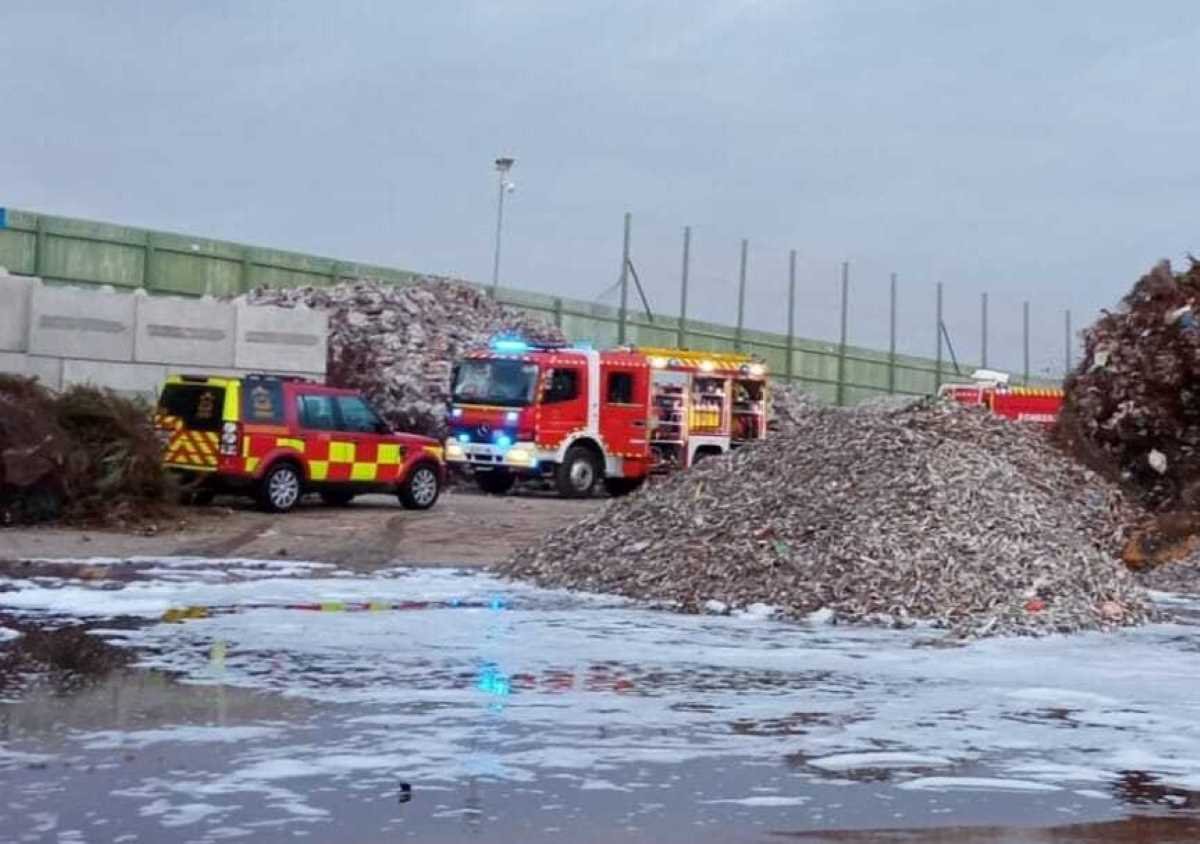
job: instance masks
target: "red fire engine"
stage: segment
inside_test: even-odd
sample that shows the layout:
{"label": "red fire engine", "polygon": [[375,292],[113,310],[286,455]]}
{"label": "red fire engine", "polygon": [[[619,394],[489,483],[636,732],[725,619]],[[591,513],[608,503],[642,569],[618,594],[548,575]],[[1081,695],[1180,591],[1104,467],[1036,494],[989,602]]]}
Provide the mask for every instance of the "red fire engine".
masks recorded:
{"label": "red fire engine", "polygon": [[445,460],[469,468],[483,491],[505,493],[518,478],[541,477],[551,479],[563,497],[588,496],[599,481],[615,496],[638,488],[649,474],[687,467],[708,455],[719,454],[766,436],[767,396],[766,366],[746,355],[674,349],[623,347],[600,351],[589,348],[532,344],[513,339],[498,339],[486,349],[469,354],[454,367]]}
{"label": "red fire engine", "polygon": [[973,384],[946,384],[939,389],[939,396],[965,405],[983,405],[999,416],[1019,421],[1027,421],[1050,425],[1056,421],[1062,406],[1064,395],[1062,389],[1039,387],[1012,387],[1008,385],[1009,376],[1005,373],[988,370],[977,370],[972,374]]}

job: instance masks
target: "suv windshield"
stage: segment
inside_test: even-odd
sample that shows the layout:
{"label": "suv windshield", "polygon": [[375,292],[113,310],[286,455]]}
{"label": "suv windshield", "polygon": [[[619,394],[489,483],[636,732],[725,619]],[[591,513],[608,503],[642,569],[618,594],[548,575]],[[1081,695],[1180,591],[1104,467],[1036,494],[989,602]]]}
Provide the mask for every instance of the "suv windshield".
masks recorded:
{"label": "suv windshield", "polygon": [[536,389],[538,369],[536,364],[509,360],[468,360],[462,362],[457,369],[452,390],[453,401],[457,402],[511,406],[523,406],[532,403]]}

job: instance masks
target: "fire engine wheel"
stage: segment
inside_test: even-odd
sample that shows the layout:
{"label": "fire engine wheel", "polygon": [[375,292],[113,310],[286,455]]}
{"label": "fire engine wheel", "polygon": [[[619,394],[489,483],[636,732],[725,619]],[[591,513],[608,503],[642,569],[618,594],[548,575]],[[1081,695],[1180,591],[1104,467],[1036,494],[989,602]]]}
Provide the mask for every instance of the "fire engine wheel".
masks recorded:
{"label": "fire engine wheel", "polygon": [[604,487],[606,491],[610,496],[617,497],[623,496],[633,492],[640,488],[645,480],[644,476],[637,478],[604,478]]}
{"label": "fire engine wheel", "polygon": [[589,496],[602,475],[598,459],[591,450],[583,446],[575,445],[568,449],[563,460],[556,469],[555,480],[558,492],[565,498],[581,498]]}
{"label": "fire engine wheel", "polygon": [[515,477],[507,471],[501,470],[492,470],[485,472],[477,472],[475,476],[477,484],[482,491],[489,494],[504,495],[515,485]]}
{"label": "fire engine wheel", "polygon": [[424,510],[433,506],[440,494],[440,484],[438,473],[431,467],[427,465],[418,465],[413,470],[398,492],[398,497],[402,506],[408,509]]}
{"label": "fire engine wheel", "polygon": [[271,468],[260,483],[257,498],[261,507],[269,512],[287,512],[294,508],[300,498],[302,487],[301,477],[296,467],[289,463],[281,463]]}

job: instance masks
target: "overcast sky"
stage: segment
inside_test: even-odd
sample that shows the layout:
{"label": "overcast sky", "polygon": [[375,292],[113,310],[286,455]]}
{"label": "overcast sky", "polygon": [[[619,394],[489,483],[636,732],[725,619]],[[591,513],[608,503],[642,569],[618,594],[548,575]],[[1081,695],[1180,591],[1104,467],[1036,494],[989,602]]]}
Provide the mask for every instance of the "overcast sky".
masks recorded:
{"label": "overcast sky", "polygon": [[677,312],[682,226],[694,226],[692,315],[732,322],[740,237],[751,239],[748,322],[775,331],[785,327],[787,251],[799,251],[799,328],[805,335],[836,338],[839,262],[852,262],[851,342],[887,345],[887,273],[901,277],[900,349],[925,354],[934,352],[934,282],[945,282],[948,327],[960,356],[978,355],[980,292],[992,295],[992,361],[1020,366],[1020,301],[1033,299],[1034,368],[1062,368],[1064,308],[1082,325],[1119,297],[1152,262],[1198,250],[1200,7],[1190,0],[1045,2],[1041,0],[785,0],[399,2],[2,0],[0,21],[0,205],[191,233],[487,281],[490,277],[496,209],[494,157],[505,152],[518,158],[506,211],[502,279],[513,286],[593,300],[611,287],[619,272],[622,213],[634,214],[633,257],[656,311]]}

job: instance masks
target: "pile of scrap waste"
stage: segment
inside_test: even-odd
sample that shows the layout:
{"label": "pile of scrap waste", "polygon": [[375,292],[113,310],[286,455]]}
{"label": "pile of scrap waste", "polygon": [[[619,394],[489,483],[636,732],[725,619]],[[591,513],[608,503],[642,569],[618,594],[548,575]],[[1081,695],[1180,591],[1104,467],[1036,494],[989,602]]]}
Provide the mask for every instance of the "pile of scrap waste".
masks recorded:
{"label": "pile of scrap waste", "polygon": [[0,374],[0,526],[60,519],[74,522],[119,526],[145,526],[165,516],[177,494],[161,463],[161,447],[153,429],[150,408],[143,402],[90,386],[72,386],[57,394],[31,378]]}
{"label": "pile of scrap waste", "polygon": [[498,568],[504,574],[545,585],[624,595],[688,612],[723,611],[768,612],[792,619],[820,618],[901,626],[926,624],[962,637],[1107,629],[1144,622],[1152,614],[1141,586],[1113,554],[1132,509],[1118,488],[1058,451],[1041,428],[998,419],[982,409],[925,402],[917,406],[855,410],[813,407],[787,432],[702,463],[655,486],[606,504],[603,509],[522,549]]}
{"label": "pile of scrap waste", "polygon": [[1084,355],[1065,383],[1065,402],[1056,432],[1064,448],[1091,468],[1123,486],[1151,515],[1139,521],[1122,553],[1128,564],[1143,569],[1164,562],[1192,558],[1200,551],[1200,289],[1200,264],[1193,259],[1184,272],[1174,272],[1168,262],[1160,263],[1138,281],[1114,311],[1105,311],[1100,319],[1084,332]]}
{"label": "pile of scrap waste", "polygon": [[329,287],[260,288],[247,295],[249,303],[288,307],[307,307],[329,311],[328,382],[337,386],[362,389],[389,423],[402,430],[442,437],[453,363],[465,352],[485,346],[495,335],[515,335],[541,342],[562,342],[565,338],[557,328],[518,309],[500,304],[481,288],[447,279],[424,277],[409,286],[369,280],[348,281]]}

